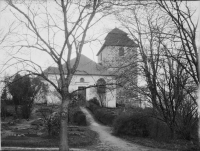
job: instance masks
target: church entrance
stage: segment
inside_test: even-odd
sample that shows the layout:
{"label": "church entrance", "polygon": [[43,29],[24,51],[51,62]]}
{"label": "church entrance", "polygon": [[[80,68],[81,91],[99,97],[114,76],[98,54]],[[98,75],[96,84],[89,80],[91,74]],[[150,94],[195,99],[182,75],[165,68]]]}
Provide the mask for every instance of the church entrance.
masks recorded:
{"label": "church entrance", "polygon": [[86,88],[83,86],[79,86],[78,89],[78,97],[79,101],[84,101],[85,103],[86,97]]}
{"label": "church entrance", "polygon": [[106,95],[106,82],[103,78],[99,78],[101,79],[98,79],[97,84],[97,93],[99,97],[100,103],[101,101],[101,106],[106,106],[107,108]]}

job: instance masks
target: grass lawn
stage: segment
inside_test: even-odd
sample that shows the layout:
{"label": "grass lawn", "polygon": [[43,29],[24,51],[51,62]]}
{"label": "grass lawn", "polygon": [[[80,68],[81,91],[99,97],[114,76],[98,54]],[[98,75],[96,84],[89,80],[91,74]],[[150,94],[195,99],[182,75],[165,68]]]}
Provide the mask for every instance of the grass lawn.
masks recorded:
{"label": "grass lawn", "polygon": [[[1,142],[2,147],[6,146],[9,147],[13,146],[18,147],[58,147],[59,145],[59,137],[50,137],[46,135],[47,136],[40,136],[32,134],[25,134],[25,136],[8,136],[2,139]],[[69,134],[69,146],[72,147],[84,147],[96,143],[97,134],[94,132],[88,129],[88,127],[76,127],[72,129],[70,129]]]}

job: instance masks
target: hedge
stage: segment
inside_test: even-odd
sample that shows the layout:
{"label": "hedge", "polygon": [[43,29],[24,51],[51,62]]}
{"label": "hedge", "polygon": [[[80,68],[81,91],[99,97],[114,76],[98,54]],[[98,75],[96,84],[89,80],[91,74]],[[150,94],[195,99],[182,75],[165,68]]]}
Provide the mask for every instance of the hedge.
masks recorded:
{"label": "hedge", "polygon": [[130,114],[128,113],[124,113],[120,115],[114,120],[113,125],[113,131],[115,135],[126,135],[138,137],[148,137],[156,139],[168,140],[170,137],[170,130],[167,125],[163,122],[155,118],[151,117],[151,114],[148,109],[146,111],[144,108],[143,112],[134,112]]}
{"label": "hedge", "polygon": [[125,135],[140,136],[144,137],[149,136],[148,128],[148,118],[144,116],[142,116],[142,114],[138,112],[135,113],[131,115],[127,114],[126,113],[122,114],[115,119],[113,125],[113,130],[116,135],[123,134]]}
{"label": "hedge", "polygon": [[81,126],[86,126],[87,125],[86,118],[85,114],[80,110],[76,112],[75,112],[73,116],[73,121],[76,125]]}
{"label": "hedge", "polygon": [[116,117],[117,116],[113,113],[115,112],[113,112],[107,108],[98,106],[97,104],[90,101],[89,101],[87,105],[87,107],[93,114],[96,120],[97,120],[101,123],[105,125],[108,125],[112,126],[113,122]]}

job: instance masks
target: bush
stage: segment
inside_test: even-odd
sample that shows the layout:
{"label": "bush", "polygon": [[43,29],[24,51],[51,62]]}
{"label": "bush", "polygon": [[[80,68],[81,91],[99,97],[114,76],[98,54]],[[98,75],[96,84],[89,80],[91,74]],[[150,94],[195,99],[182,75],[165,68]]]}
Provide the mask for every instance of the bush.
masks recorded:
{"label": "bush", "polygon": [[179,129],[177,130],[177,134],[179,138],[187,140],[191,141],[189,140],[197,141],[198,139],[198,120],[194,118],[191,118],[190,120],[190,124],[189,122],[187,123],[179,123]]}
{"label": "bush", "polygon": [[1,117],[4,119],[7,117],[13,116],[14,115],[5,108],[2,108],[1,111]]}
{"label": "bush", "polygon": [[88,104],[87,108],[91,111],[96,119],[97,120],[103,124],[106,125],[110,125],[110,127],[113,123],[113,119],[114,120],[116,116],[113,111],[112,113],[112,110],[114,109],[104,108],[106,107],[101,107],[96,104],[92,101],[89,101]]}
{"label": "bush", "polygon": [[35,111],[37,115],[41,117],[42,118],[46,118],[51,114],[53,113],[53,108],[46,107],[42,107],[40,108]]}
{"label": "bush", "polygon": [[95,111],[96,110],[101,107],[97,105],[93,102],[92,101],[88,101],[87,103],[87,107],[93,114]]}
{"label": "bush", "polygon": [[46,127],[48,131],[48,135],[51,136],[58,136],[60,131],[60,118],[59,114],[56,115],[54,114],[50,115],[45,121],[45,127]]}
{"label": "bush", "polygon": [[116,117],[114,113],[113,115],[113,112],[110,112],[109,109],[104,108],[100,108],[98,109],[94,112],[94,114],[96,119],[100,122],[105,125],[112,125],[115,118]]}
{"label": "bush", "polygon": [[21,115],[23,119],[26,119],[30,118],[31,112],[31,107],[28,106],[30,105],[25,104],[23,106],[22,104],[21,111]]}
{"label": "bush", "polygon": [[73,122],[79,126],[86,126],[87,125],[86,118],[85,114],[81,111],[78,111],[74,113],[73,117],[74,121]]}
{"label": "bush", "polygon": [[6,117],[13,116],[13,113],[8,110],[8,106],[7,103],[8,99],[6,100],[1,100],[1,116],[4,120]]}
{"label": "bush", "polygon": [[158,140],[170,140],[171,138],[171,132],[169,128],[166,123],[162,122],[162,121],[152,117],[149,117],[149,124],[148,128],[149,134],[150,137]]}
{"label": "bush", "polygon": [[68,115],[69,113],[68,119],[69,117],[68,122],[68,123],[72,124],[76,124],[74,122],[74,114],[79,111],[80,111],[80,108],[77,106],[73,106],[75,107],[70,106],[68,111],[69,111]]}
{"label": "bush", "polygon": [[125,104],[122,104],[116,103],[116,107],[125,107]]}
{"label": "bush", "polygon": [[120,135],[120,134],[136,136],[145,137],[149,136],[148,127],[148,118],[142,115],[142,113],[137,112],[131,115],[127,114],[126,113],[122,114],[115,119],[113,124],[114,132],[116,135]]}
{"label": "bush", "polygon": [[98,106],[100,106],[99,100],[95,97],[94,98],[89,100],[89,102],[94,104]]}
{"label": "bush", "polygon": [[44,124],[44,120],[40,118],[38,118],[38,119],[33,121],[32,123],[31,121],[31,125],[35,125],[39,127],[39,126],[43,126]]}
{"label": "bush", "polygon": [[113,109],[102,107],[100,107],[91,101],[89,102],[88,103],[88,108],[93,114],[96,119],[97,120],[103,124],[111,126],[113,126],[113,130],[116,135],[127,135],[143,137],[150,137],[155,139],[159,139],[166,140],[170,138],[170,130],[167,125],[167,124],[155,118],[153,118],[153,112],[152,108],[145,108],[145,109],[134,107],[123,108],[121,107]]}
{"label": "bush", "polygon": [[126,135],[140,137],[148,137],[156,139],[168,140],[170,137],[170,130],[167,125],[167,124],[157,119],[152,117],[152,111],[151,109],[147,109],[139,110],[141,109],[137,109],[133,111],[135,112],[129,113],[127,112],[123,113],[116,118],[113,123],[113,130],[114,134],[119,135]]}
{"label": "bush", "polygon": [[7,106],[8,105],[14,105],[14,103],[13,99],[7,98],[5,102]]}

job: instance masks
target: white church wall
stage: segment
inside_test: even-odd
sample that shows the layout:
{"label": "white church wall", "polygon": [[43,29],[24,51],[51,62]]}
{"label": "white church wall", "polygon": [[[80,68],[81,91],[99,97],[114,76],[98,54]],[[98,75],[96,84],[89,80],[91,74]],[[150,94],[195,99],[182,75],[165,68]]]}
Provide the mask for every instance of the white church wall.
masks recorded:
{"label": "white church wall", "polygon": [[107,106],[110,107],[116,107],[116,88],[117,87],[114,86],[110,87],[110,90],[108,87],[106,94]]}
{"label": "white church wall", "polygon": [[[73,78],[72,82],[69,88],[71,92],[78,89],[79,86],[82,86],[87,87],[96,85],[96,82],[97,84],[98,79],[103,78],[106,82],[107,83],[113,83],[115,82],[111,76],[103,76],[93,75],[95,76],[87,75],[75,75]],[[106,104],[108,104],[108,107],[116,107],[116,89],[111,89],[113,90],[107,91],[106,98],[106,102],[108,102],[110,102]],[[90,87],[92,88],[87,88],[86,91],[86,100],[89,100],[95,97],[98,99],[99,99],[99,97],[96,91],[96,87]],[[84,78],[85,82],[80,82],[81,77],[82,78]]]}
{"label": "white church wall", "polygon": [[[78,90],[78,87],[87,87],[96,85],[98,79],[103,78],[106,82],[107,83],[112,83],[116,82],[114,81],[112,76],[107,76],[93,75],[74,75],[72,79],[71,83],[69,87],[69,92],[72,92]],[[61,101],[58,96],[60,94],[57,94],[55,89],[52,85],[45,81],[43,82],[48,83],[49,87],[49,91],[50,91],[46,98],[48,103],[51,104],[60,104],[61,102]],[[107,103],[108,101],[108,107],[116,107],[116,89],[112,89],[111,91],[107,91],[106,98]],[[96,87],[86,88],[86,100],[89,100],[95,97],[98,98],[98,94],[96,92]],[[54,74],[48,76],[48,78],[52,81],[57,85],[58,85],[58,81],[59,77],[58,75],[52,75]],[[84,82],[81,82],[80,79],[83,78],[84,80]]]}

